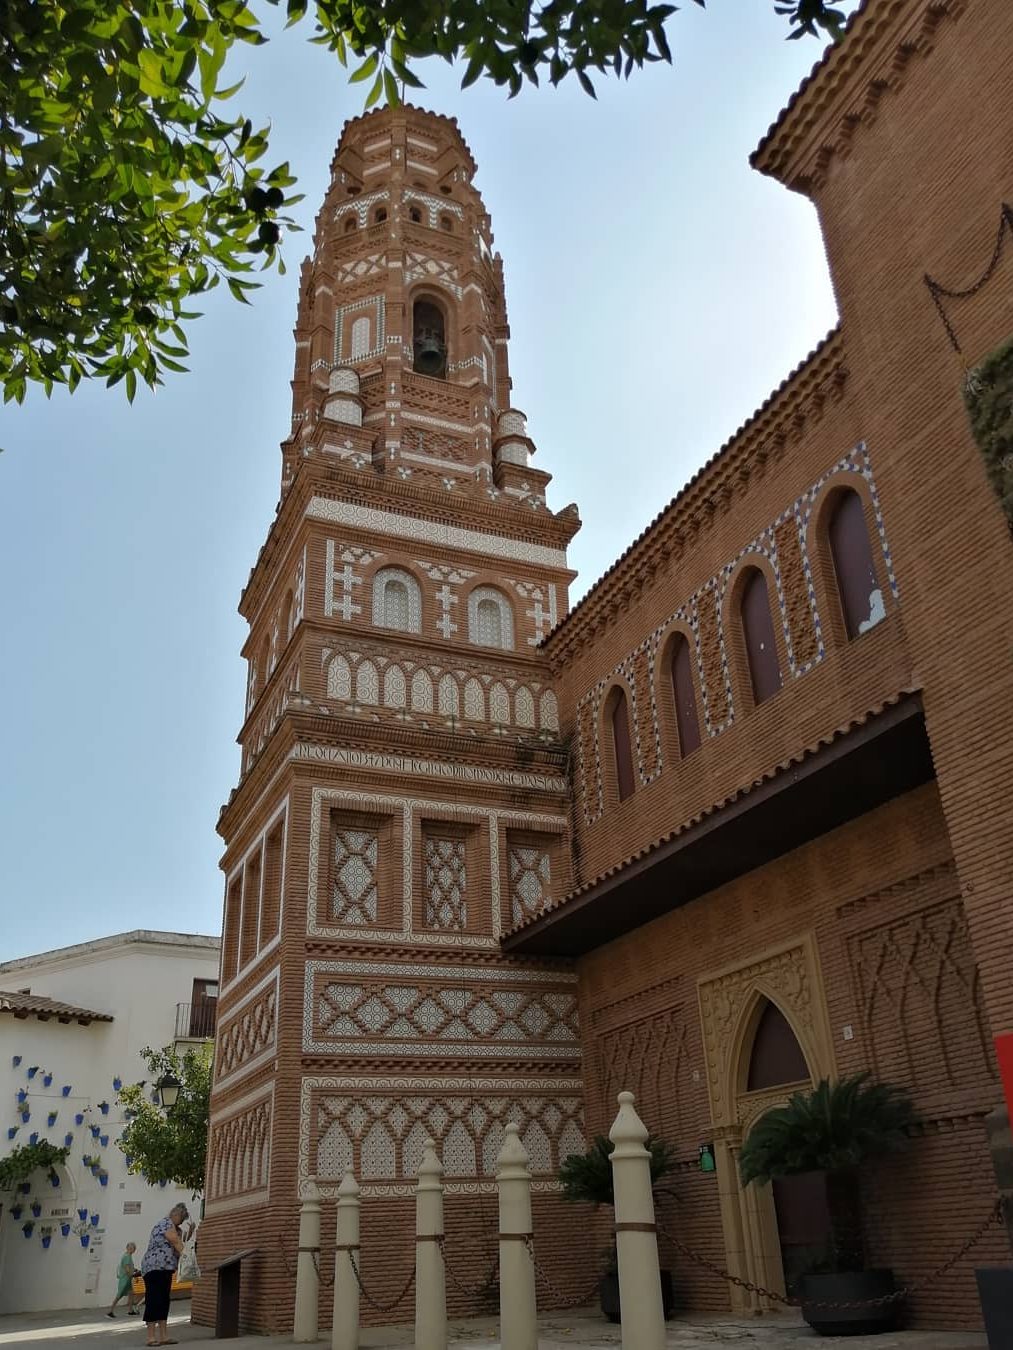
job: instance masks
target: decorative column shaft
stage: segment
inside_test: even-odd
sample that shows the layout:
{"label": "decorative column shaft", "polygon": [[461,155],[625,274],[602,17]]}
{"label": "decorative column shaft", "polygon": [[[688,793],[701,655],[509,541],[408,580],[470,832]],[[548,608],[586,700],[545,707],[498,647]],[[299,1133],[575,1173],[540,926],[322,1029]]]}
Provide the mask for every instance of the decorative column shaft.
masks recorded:
{"label": "decorative column shaft", "polygon": [[535,1276],[532,1241],[531,1174],[528,1167],[529,1157],[520,1138],[518,1124],[511,1122],[506,1125],[504,1142],[497,1159],[496,1179],[499,1196],[500,1332],[501,1350],[537,1350],[537,1318]]}
{"label": "decorative column shaft", "polygon": [[654,1209],[650,1172],[650,1156],[645,1144],[650,1135],[635,1110],[633,1093],[623,1092],[618,1096],[619,1110],[608,1136],[615,1146],[610,1157],[613,1176],[623,1350],[664,1350],[665,1329]]}
{"label": "decorative column shaft", "polygon": [[442,1241],[444,1235],[442,1165],[436,1154],[434,1141],[428,1137],[424,1142],[423,1154],[416,1191],[416,1297],[415,1350],[446,1350],[447,1338],[445,1271]]}
{"label": "decorative column shaft", "polygon": [[360,1291],[352,1261],[359,1261],[360,1237],[360,1210],[359,1187],[350,1168],[345,1174],[338,1189],[331,1350],[358,1350],[360,1301]]}
{"label": "decorative column shaft", "polygon": [[311,1178],[303,1186],[300,1210],[293,1337],[294,1343],[312,1343],[317,1339],[318,1325],[319,1277],[317,1268],[320,1246],[320,1216],[321,1208],[319,1190]]}

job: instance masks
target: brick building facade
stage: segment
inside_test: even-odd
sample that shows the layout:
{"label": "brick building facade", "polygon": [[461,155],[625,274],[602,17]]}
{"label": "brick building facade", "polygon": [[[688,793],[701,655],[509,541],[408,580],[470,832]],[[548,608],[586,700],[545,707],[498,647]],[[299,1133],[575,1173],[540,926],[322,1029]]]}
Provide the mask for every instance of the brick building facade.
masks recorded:
{"label": "brick building facade", "polygon": [[[299,289],[292,433],[283,446],[282,502],[242,599],[250,674],[240,783],[221,815],[227,900],[202,1259],[254,1244],[261,1250],[242,1314],[251,1327],[290,1326],[298,1186],[315,1174],[324,1196],[324,1248],[333,1234],[335,1187],[349,1164],[363,1184],[363,1277],[391,1296],[412,1266],[412,1186],[426,1132],[439,1141],[447,1181],[448,1257],[472,1284],[489,1275],[496,1245],[492,1168],[506,1119],[517,1119],[532,1157],[541,1258],[564,1295],[582,1286],[599,1245],[583,1213],[561,1204],[553,1181],[560,1159],[608,1124],[619,1087],[633,1089],[649,1127],[675,1144],[680,1162],[669,1221],[703,1254],[771,1287],[782,1285],[792,1246],[769,1194],[738,1186],[735,1155],[753,1119],[804,1081],[863,1068],[911,1088],[924,1122],[908,1154],[865,1177],[871,1255],[909,1281],[930,1272],[983,1215],[994,1189],[981,1120],[1001,1097],[992,1038],[1013,1028],[1013,843],[1010,535],[968,427],[960,351],[971,367],[1013,331],[1013,238],[978,291],[943,301],[949,332],[924,278],[966,291],[990,262],[1003,202],[1013,198],[1013,16],[1004,0],[866,0],[843,41],[822,60],[756,150],[753,164],[817,204],[842,321],[569,613],[566,546],[580,524],[574,507],[553,513],[522,415],[511,406],[503,277],[468,151],[453,121],[411,109],[376,112],[346,125]],[[912,1301],[916,1324],[975,1324],[973,1263],[1003,1258],[999,1235]],[[668,1253],[681,1299],[702,1310],[760,1306]],[[778,1037],[788,1081],[759,1062]],[[452,1313],[487,1308],[450,1285]],[[699,1145],[713,1145],[717,1172],[699,1170]],[[201,1288],[196,1315],[208,1317],[212,1290]]]}

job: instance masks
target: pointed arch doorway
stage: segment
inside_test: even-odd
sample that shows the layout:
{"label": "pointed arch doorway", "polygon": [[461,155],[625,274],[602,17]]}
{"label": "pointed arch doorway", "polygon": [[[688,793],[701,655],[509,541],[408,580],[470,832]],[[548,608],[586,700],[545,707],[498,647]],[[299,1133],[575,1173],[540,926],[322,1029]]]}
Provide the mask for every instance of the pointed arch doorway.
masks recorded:
{"label": "pointed arch doorway", "polygon": [[[718,1175],[718,1191],[727,1269],[736,1276],[781,1294],[822,1242],[823,1218],[813,1194],[819,1184],[804,1177],[798,1185],[743,1187],[739,1177],[738,1159],[741,1146],[753,1125],[769,1110],[786,1102],[792,1093],[835,1073],[831,1036],[815,940],[812,934],[761,955],[748,964],[707,977],[700,982],[699,993]],[[731,1305],[736,1311],[760,1313],[774,1307],[773,1301],[731,1285]]]}

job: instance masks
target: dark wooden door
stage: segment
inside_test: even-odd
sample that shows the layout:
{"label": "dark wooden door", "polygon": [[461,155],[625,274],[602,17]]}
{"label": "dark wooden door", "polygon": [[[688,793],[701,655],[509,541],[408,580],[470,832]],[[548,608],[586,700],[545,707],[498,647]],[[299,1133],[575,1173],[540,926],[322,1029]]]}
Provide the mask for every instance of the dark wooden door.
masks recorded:
{"label": "dark wooden door", "polygon": [[799,1276],[827,1258],[831,1234],[825,1175],[822,1171],[775,1179],[772,1185],[786,1290],[791,1294]]}

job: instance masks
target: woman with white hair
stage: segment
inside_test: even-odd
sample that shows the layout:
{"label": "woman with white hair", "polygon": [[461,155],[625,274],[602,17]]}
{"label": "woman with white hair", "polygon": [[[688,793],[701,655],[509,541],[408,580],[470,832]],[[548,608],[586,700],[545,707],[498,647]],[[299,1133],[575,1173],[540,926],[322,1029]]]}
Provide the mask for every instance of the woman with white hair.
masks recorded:
{"label": "woman with white hair", "polygon": [[167,1337],[167,1324],[173,1275],[176,1271],[184,1243],[184,1233],[180,1230],[190,1215],[185,1204],[178,1204],[152,1230],[148,1245],[141,1263],[141,1271],[145,1286],[145,1303],[144,1320],[147,1325],[147,1347],[177,1344]]}

